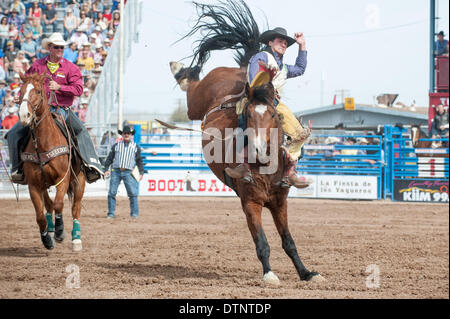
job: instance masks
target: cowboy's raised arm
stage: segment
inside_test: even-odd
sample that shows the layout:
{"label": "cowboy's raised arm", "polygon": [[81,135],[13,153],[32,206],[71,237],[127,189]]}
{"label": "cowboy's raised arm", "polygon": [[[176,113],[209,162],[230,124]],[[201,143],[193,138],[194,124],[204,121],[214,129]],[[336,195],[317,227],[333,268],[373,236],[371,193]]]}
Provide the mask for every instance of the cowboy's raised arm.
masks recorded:
{"label": "cowboy's raised arm", "polygon": [[288,78],[296,77],[304,74],[307,64],[307,57],[306,44],[304,36],[304,34],[300,32],[294,34],[294,36],[296,40],[299,45],[299,50],[295,65],[287,65],[288,73]]}

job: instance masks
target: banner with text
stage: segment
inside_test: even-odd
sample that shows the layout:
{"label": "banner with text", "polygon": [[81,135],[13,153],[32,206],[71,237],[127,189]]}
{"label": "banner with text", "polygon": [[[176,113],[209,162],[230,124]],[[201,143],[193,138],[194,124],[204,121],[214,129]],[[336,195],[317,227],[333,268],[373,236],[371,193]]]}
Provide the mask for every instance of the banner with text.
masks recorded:
{"label": "banner with text", "polygon": [[449,180],[419,180],[403,179],[401,180],[394,180],[394,200],[398,201],[413,202],[425,202],[448,203],[449,187]]}
{"label": "banner with text", "polygon": [[[236,196],[235,192],[229,187],[222,183],[212,172],[192,171],[166,172],[168,171],[152,171],[144,175],[143,179],[140,183],[140,196]],[[290,188],[289,197],[319,198],[342,199],[377,199],[377,178],[370,176],[352,176],[330,175],[304,175],[310,182],[309,187],[302,189]]]}

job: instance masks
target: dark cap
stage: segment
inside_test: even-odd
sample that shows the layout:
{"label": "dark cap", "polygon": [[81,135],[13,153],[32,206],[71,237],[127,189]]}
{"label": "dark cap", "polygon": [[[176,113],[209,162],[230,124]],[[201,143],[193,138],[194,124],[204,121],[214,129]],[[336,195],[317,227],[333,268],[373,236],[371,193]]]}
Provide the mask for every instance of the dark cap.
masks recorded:
{"label": "dark cap", "polygon": [[266,31],[260,36],[259,41],[267,45],[269,44],[269,41],[273,41],[276,38],[281,38],[286,40],[287,41],[287,45],[288,47],[295,43],[297,41],[291,37],[288,36],[287,33],[286,29],[280,27],[274,28],[276,29]]}
{"label": "dark cap", "polygon": [[118,130],[118,132],[121,136],[122,135],[126,133],[129,133],[133,135],[135,134],[134,128],[133,130],[130,126],[126,125],[127,126],[124,126],[123,130]]}

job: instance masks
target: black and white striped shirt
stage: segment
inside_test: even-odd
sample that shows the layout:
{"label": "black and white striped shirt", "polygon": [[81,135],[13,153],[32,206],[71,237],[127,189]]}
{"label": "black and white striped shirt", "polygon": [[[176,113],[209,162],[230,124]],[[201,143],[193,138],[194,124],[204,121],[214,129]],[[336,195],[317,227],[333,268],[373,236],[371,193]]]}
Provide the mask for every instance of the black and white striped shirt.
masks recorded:
{"label": "black and white striped shirt", "polygon": [[144,171],[143,162],[141,154],[141,149],[136,143],[132,141],[127,143],[123,141],[121,141],[115,144],[114,144],[105,162],[105,170],[108,170],[109,166],[112,164],[113,169],[127,169],[132,170],[137,164],[140,174],[143,175]]}

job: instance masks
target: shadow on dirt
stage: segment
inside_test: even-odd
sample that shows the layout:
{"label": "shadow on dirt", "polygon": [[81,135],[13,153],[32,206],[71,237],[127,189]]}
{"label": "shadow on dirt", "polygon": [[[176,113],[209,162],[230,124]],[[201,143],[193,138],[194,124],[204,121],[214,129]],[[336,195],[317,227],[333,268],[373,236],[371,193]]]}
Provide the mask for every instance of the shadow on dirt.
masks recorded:
{"label": "shadow on dirt", "polygon": [[33,258],[37,258],[44,257],[48,256],[47,251],[43,251],[39,248],[35,248],[15,247],[11,247],[9,248],[0,248],[0,257],[18,257]]}
{"label": "shadow on dirt", "polygon": [[105,268],[128,273],[132,275],[150,277],[156,277],[161,276],[167,279],[197,278],[212,279],[223,279],[223,275],[213,272],[208,272],[201,270],[193,269],[186,267],[169,265],[153,264],[144,264],[116,263],[98,263],[95,265]]}

